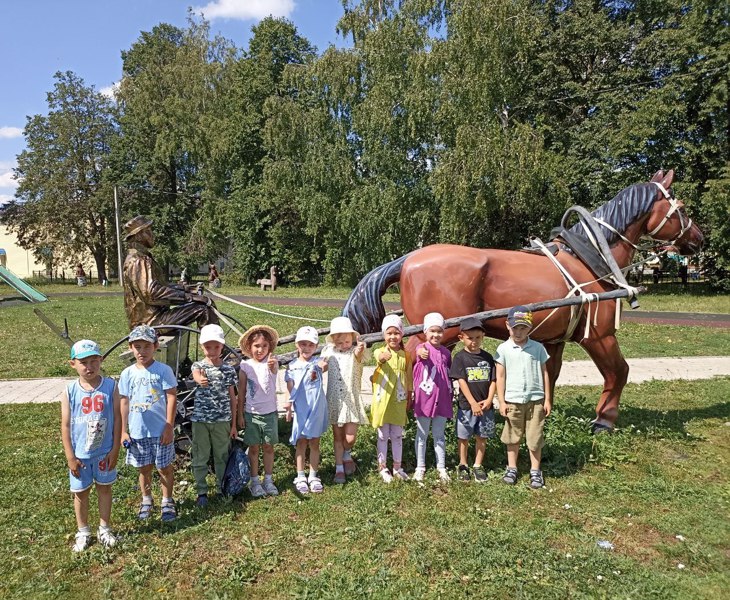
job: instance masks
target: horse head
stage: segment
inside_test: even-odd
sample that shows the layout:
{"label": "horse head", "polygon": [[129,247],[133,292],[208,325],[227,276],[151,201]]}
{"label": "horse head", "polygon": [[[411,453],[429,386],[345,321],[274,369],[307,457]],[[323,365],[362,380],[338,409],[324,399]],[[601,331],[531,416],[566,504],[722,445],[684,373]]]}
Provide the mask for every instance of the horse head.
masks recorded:
{"label": "horse head", "polygon": [[671,192],[671,187],[675,173],[671,170],[665,174],[659,170],[650,181],[657,186],[657,198],[645,223],[644,234],[656,241],[663,242],[672,247],[681,255],[691,255],[700,251],[704,241],[704,236],[699,228],[687,215],[683,202],[677,200]]}

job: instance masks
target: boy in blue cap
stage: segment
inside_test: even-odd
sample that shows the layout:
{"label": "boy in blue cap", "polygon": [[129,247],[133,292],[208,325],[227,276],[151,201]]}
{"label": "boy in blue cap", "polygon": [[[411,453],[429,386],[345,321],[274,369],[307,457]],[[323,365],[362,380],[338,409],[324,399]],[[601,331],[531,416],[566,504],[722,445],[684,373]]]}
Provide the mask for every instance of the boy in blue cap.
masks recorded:
{"label": "boy in blue cap", "polygon": [[515,306],[509,311],[507,323],[510,338],[498,347],[495,356],[499,405],[500,414],[506,419],[501,440],[507,447],[508,466],[502,481],[513,486],[518,479],[517,462],[520,440],[525,437],[531,460],[530,487],[538,490],[545,485],[541,469],[541,456],[544,443],[543,431],[545,418],[550,414],[552,405],[551,389],[546,365],[549,355],[542,344],[529,338],[529,333],[532,328],[533,313],[523,306]]}
{"label": "boy in blue cap", "polygon": [[177,516],[173,495],[174,474],[173,465],[175,454],[173,438],[174,423],[176,412],[177,381],[171,368],[166,364],[155,361],[154,356],[159,345],[155,331],[149,325],[139,325],[131,331],[128,340],[136,362],[123,371],[119,380],[119,390],[121,398],[122,441],[128,447],[126,463],[137,468],[139,472],[139,486],[143,495],[137,518],[144,520],[150,517],[153,507],[151,488],[152,466],[156,466],[160,477],[163,494],[161,511],[162,521],[173,521]]}
{"label": "boy in blue cap", "polygon": [[78,373],[78,379],[68,384],[61,397],[61,436],[69,470],[70,488],[74,496],[74,506],[78,529],[73,548],[74,553],[87,549],[91,539],[91,533],[88,525],[89,497],[92,485],[96,483],[100,523],[97,535],[99,542],[107,547],[113,547],[117,541],[110,528],[112,497],[111,486],[117,478],[116,466],[121,440],[120,398],[114,380],[100,374],[102,357],[99,345],[92,340],[82,340],[75,343],[71,349],[69,365]]}

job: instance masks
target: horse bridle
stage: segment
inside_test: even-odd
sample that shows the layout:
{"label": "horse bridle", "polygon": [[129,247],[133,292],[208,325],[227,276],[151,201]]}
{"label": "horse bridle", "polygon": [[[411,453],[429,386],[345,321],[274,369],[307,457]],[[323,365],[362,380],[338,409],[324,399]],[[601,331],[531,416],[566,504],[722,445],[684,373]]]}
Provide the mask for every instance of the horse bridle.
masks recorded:
{"label": "horse bridle", "polygon": [[[670,205],[669,209],[657,227],[646,234],[656,241],[664,242],[671,246],[681,239],[693,225],[692,219],[683,214],[681,209],[683,205],[671,194],[667,190],[663,185],[657,182],[651,182],[659,188],[663,195]],[[654,237],[664,226],[676,211],[679,218],[681,228],[679,234],[672,240],[664,240]]]}

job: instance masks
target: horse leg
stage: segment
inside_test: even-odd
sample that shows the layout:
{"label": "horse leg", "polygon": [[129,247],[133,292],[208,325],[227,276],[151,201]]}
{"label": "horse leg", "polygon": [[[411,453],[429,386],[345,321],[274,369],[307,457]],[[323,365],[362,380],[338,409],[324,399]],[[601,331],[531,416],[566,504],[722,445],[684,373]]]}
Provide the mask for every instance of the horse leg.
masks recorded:
{"label": "horse leg", "polygon": [[565,342],[558,342],[560,343],[549,344],[545,344],[546,349],[550,357],[547,363],[547,368],[550,380],[549,380],[551,396],[554,405],[555,394],[554,393],[557,379],[559,376],[561,370],[563,353],[565,345]]}
{"label": "horse leg", "polygon": [[596,408],[596,418],[592,426],[592,432],[612,431],[618,415],[620,396],[628,378],[629,367],[621,352],[617,341],[614,335],[597,338],[586,338],[580,342],[597,367],[604,378],[604,388]]}

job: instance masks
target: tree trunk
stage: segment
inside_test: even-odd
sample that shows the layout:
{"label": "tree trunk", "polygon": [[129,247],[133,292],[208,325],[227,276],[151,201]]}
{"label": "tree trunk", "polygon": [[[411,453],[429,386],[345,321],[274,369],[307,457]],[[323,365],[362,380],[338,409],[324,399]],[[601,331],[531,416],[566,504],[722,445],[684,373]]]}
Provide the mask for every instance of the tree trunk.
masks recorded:
{"label": "tree trunk", "polygon": [[98,279],[99,283],[103,283],[103,281],[107,279],[106,266],[106,252],[103,248],[94,252],[93,254],[96,265],[98,275]]}

